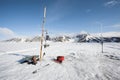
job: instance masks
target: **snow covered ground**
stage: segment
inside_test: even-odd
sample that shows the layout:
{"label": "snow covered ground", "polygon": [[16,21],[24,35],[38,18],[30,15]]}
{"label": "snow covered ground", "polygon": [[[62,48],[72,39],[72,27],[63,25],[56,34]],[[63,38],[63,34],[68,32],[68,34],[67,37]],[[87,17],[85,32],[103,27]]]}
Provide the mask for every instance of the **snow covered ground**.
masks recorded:
{"label": "snow covered ground", "polygon": [[[101,53],[101,45],[98,43],[78,43],[66,42],[68,43],[62,42],[49,42],[50,46],[45,49],[44,50],[44,51],[46,54],[41,63],[39,61],[37,65],[20,64],[20,60],[26,56],[33,55],[38,55],[39,53],[39,47],[40,43],[34,42],[36,43],[15,43],[5,42],[7,43],[2,42],[1,44],[0,42],[0,80],[120,80],[120,43],[105,43],[104,46],[104,53]],[[65,61],[61,64],[55,63],[52,59],[57,58],[55,57],[59,55],[61,55],[65,56]],[[37,72],[33,74],[34,71],[38,71]]]}

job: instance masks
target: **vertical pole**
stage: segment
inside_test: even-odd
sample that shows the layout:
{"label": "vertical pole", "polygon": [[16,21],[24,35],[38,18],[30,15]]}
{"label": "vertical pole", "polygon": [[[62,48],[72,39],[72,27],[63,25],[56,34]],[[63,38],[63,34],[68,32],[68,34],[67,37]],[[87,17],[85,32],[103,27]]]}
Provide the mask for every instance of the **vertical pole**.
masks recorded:
{"label": "vertical pole", "polygon": [[45,46],[47,43],[47,39],[46,41],[47,35],[47,30],[45,30]]}
{"label": "vertical pole", "polygon": [[46,15],[46,7],[44,7],[44,16],[42,26],[42,30],[41,41],[40,54],[40,61],[42,61],[42,56],[43,56],[42,52],[43,46],[44,34],[44,28]]}
{"label": "vertical pole", "polygon": [[101,51],[103,54],[103,41],[102,30],[102,23],[100,27],[101,27]]}

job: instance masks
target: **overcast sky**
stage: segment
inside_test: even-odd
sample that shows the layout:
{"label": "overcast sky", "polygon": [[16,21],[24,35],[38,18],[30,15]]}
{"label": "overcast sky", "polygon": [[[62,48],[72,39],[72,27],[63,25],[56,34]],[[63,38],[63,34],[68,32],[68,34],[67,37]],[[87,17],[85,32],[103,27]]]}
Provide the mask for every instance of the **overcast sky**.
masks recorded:
{"label": "overcast sky", "polygon": [[86,32],[91,33],[99,33],[100,31],[100,27],[102,24],[102,32],[111,32],[115,31],[120,32],[120,0],[0,0],[0,39],[11,38],[9,37],[20,36],[29,36],[40,35],[41,31],[41,27],[43,18],[43,9],[45,5],[47,7],[46,20],[45,27],[51,35],[54,34],[74,33]]}

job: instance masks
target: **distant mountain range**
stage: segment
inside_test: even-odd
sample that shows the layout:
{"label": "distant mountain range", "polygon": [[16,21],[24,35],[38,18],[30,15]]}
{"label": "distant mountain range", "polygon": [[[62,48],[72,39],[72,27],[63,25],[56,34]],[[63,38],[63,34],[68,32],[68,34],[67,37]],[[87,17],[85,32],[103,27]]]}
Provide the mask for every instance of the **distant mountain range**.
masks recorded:
{"label": "distant mountain range", "polygon": [[120,42],[120,32],[106,32],[108,33],[104,33],[100,34],[102,33],[90,34],[78,34],[76,37],[77,40],[75,41],[78,42],[103,42],[101,41],[106,42]]}
{"label": "distant mountain range", "polygon": [[[107,42],[120,42],[120,32],[108,32],[106,33],[101,33],[103,34],[99,33],[94,34],[84,33],[76,34],[71,36],[67,35],[58,36],[50,38],[49,39],[50,41],[61,42],[69,41],[78,42],[102,42],[100,41]],[[40,36],[36,36],[32,38],[14,38],[2,41],[5,42],[39,42],[41,38]]]}
{"label": "distant mountain range", "polygon": [[23,38],[19,37],[13,38],[7,40],[3,40],[3,42],[39,42],[41,37],[40,36],[36,36],[32,38]]}

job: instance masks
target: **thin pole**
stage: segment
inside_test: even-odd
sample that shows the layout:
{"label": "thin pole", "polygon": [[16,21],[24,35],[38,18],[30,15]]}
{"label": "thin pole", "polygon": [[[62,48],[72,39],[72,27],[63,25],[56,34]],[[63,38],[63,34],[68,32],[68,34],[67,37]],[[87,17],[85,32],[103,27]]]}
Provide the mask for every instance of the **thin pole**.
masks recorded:
{"label": "thin pole", "polygon": [[42,61],[42,56],[43,56],[42,52],[43,46],[44,34],[44,28],[46,16],[46,7],[44,7],[44,16],[42,26],[42,31],[41,40],[40,53],[40,61]]}
{"label": "thin pole", "polygon": [[101,51],[103,54],[103,41],[102,30],[102,22],[100,28],[101,26]]}
{"label": "thin pole", "polygon": [[47,33],[48,35],[47,30],[45,30],[45,35],[46,33],[45,37],[46,35],[45,40],[45,46],[47,43],[47,39],[46,41],[47,37]]}

